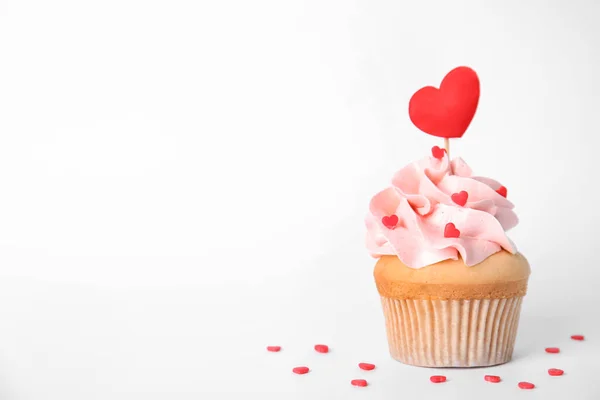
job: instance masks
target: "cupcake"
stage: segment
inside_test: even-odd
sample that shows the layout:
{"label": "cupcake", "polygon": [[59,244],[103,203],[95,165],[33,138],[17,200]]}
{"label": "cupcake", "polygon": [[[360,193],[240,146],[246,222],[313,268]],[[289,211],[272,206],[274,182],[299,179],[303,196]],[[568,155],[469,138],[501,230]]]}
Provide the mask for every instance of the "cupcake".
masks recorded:
{"label": "cupcake", "polygon": [[[381,297],[390,352],[393,358],[406,364],[430,367],[480,367],[505,363],[511,360],[516,337],[522,300],[526,293],[530,267],[524,256],[518,252],[514,244],[505,233],[519,223],[512,203],[507,199],[507,189],[496,180],[473,175],[471,168],[460,158],[450,159],[449,150],[434,147],[429,155],[404,167],[393,176],[390,186],[372,197],[366,219],[368,252],[377,259],[374,274],[377,289]],[[457,104],[457,99],[471,98],[474,85],[458,84],[451,79],[476,81],[477,101],[479,96],[478,78],[470,68],[461,67],[448,74],[434,94],[437,102],[428,101],[412,104],[420,91],[414,94],[409,111],[414,124],[427,133],[446,138],[448,148],[448,137],[461,137],[474,115],[477,102]],[[447,118],[462,119],[463,127],[458,130],[447,129],[456,121]],[[436,104],[446,105],[441,113],[436,110]],[[452,136],[436,134],[454,132]]]}

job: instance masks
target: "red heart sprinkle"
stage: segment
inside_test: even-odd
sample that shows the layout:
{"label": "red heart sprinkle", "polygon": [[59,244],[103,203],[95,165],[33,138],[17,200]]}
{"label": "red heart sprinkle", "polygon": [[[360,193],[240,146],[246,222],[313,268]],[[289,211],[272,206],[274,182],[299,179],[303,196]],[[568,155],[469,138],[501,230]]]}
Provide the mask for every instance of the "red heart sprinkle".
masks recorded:
{"label": "red heart sprinkle", "polygon": [[446,150],[437,146],[433,146],[431,150],[432,154],[433,157],[437,159],[442,159],[444,156],[446,152]]}
{"label": "red heart sprinkle", "polygon": [[506,198],[507,196],[507,188],[504,186],[502,186],[496,190],[497,193]]}
{"label": "red heart sprinkle", "polygon": [[560,349],[556,347],[549,347],[544,350],[548,353],[559,353],[560,351]]}
{"label": "red heart sprinkle", "polygon": [[368,371],[375,369],[375,365],[374,364],[366,363],[359,363],[358,365],[360,369]]}
{"label": "red heart sprinkle", "polygon": [[444,237],[447,238],[456,238],[460,237],[460,232],[455,226],[453,223],[449,223],[445,226],[444,233]]}
{"label": "red heart sprinkle", "polygon": [[281,346],[267,346],[267,350],[270,352],[279,352],[281,350]]}
{"label": "red heart sprinkle", "polygon": [[552,376],[560,376],[564,374],[564,371],[560,369],[552,368],[548,370],[548,374]]}
{"label": "red heart sprinkle", "polygon": [[304,366],[300,366],[302,367],[297,367],[293,368],[293,373],[298,374],[305,374],[309,372],[309,368]]}
{"label": "red heart sprinkle", "polygon": [[499,376],[489,375],[485,375],[484,377],[485,381],[493,383],[497,383],[501,381],[501,379]]}
{"label": "red heart sprinkle", "polygon": [[399,220],[397,216],[393,214],[392,215],[383,217],[382,220],[383,225],[390,229],[394,229],[397,225]]}
{"label": "red heart sprinkle", "polygon": [[469,194],[465,191],[460,191],[462,192],[451,194],[451,199],[458,205],[462,207],[463,206],[467,203],[468,195]]}
{"label": "red heart sprinkle", "polygon": [[524,389],[532,389],[536,386],[535,385],[529,382],[519,382],[518,385],[519,388]]}
{"label": "red heart sprinkle", "polygon": [[582,335],[573,335],[572,334],[571,339],[580,341],[584,340],[584,336]]}
{"label": "red heart sprinkle", "polygon": [[439,375],[435,375],[430,377],[430,381],[434,383],[441,383],[446,382],[446,377],[444,376]]}
{"label": "red heart sprinkle", "polygon": [[473,119],[477,108],[480,92],[479,80],[476,73],[472,69],[463,66],[452,70],[442,80],[439,89],[431,86],[423,87],[413,94],[409,102],[409,116],[414,125],[423,132],[439,137],[452,138],[462,137]]}
{"label": "red heart sprinkle", "polygon": [[317,352],[322,353],[328,353],[329,351],[328,345],[318,344],[314,346],[314,348]]}
{"label": "red heart sprinkle", "polygon": [[366,380],[362,379],[355,379],[351,381],[351,384],[354,386],[362,387],[366,387],[368,384]]}

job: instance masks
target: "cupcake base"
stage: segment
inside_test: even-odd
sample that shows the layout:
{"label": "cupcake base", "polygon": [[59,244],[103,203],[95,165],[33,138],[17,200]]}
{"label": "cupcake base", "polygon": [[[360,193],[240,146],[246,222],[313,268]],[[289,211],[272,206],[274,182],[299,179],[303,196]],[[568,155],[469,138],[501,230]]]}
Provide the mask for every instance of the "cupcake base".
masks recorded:
{"label": "cupcake base", "polygon": [[522,296],[493,299],[425,300],[398,299],[381,296],[386,323],[386,327],[390,351],[393,358],[405,364],[427,367],[482,367],[505,363],[511,360],[517,331],[522,300]]}

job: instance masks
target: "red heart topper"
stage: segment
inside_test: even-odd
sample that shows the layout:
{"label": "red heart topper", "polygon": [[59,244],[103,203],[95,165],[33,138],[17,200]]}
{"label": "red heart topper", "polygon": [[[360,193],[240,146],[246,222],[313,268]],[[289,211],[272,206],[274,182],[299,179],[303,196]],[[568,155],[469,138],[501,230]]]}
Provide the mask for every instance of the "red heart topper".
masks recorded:
{"label": "red heart topper", "polygon": [[464,134],[471,122],[477,109],[480,92],[479,80],[477,74],[470,68],[464,66],[455,68],[446,75],[442,81],[439,89],[431,86],[426,86],[414,93],[409,102],[409,116],[414,125],[424,132],[434,136],[448,138],[459,138]]}

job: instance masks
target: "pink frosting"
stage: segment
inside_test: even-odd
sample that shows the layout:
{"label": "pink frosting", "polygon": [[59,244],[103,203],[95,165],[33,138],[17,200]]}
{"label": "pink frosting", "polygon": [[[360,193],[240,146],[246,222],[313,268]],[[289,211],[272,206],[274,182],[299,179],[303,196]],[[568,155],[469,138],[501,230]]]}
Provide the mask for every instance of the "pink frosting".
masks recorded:
{"label": "pink frosting", "polygon": [[[456,158],[450,162],[446,154],[442,159],[428,157],[408,165],[396,173],[392,180],[392,186],[376,194],[371,201],[366,221],[367,231],[367,248],[374,257],[385,255],[397,255],[402,262],[411,268],[419,268],[448,259],[458,259],[460,255],[466,265],[471,266],[479,263],[502,249],[515,253],[515,246],[504,232],[518,224],[518,218],[513,211],[514,205],[496,191],[502,185],[493,179],[472,176],[472,171],[462,159]],[[454,202],[450,196],[465,190],[469,194],[466,204],[461,206]],[[453,223],[460,232],[459,238],[443,236],[447,223]],[[381,219],[393,215],[399,217],[396,227],[386,227]]]}

